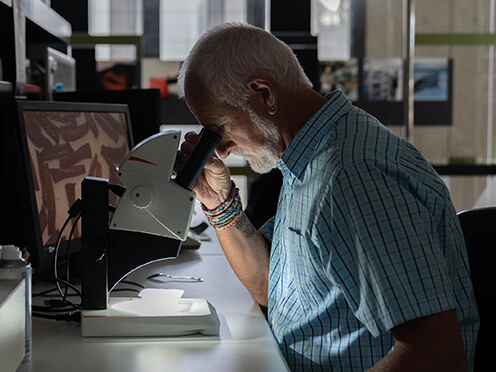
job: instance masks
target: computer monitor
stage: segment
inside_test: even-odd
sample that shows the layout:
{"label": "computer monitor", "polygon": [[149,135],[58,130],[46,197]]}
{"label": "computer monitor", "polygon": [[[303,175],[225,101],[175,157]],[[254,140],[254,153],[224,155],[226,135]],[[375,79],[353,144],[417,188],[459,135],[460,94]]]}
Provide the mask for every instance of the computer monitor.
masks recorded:
{"label": "computer monitor", "polygon": [[[3,144],[17,143],[9,148],[13,159],[17,158],[15,146],[18,150],[20,169],[16,176],[14,167],[4,167],[2,176],[5,181],[10,180],[22,190],[21,201],[15,198],[16,190],[11,189],[11,197],[3,196],[4,205],[14,214],[16,209],[21,211],[17,225],[10,226],[20,231],[16,232],[0,230],[1,239],[11,236],[10,242],[28,248],[32,265],[40,272],[47,271],[53,267],[54,246],[62,226],[68,216],[67,211],[73,203],[81,194],[81,182],[87,175],[108,178],[111,183],[120,183],[114,171],[133,146],[133,140],[127,105],[25,101],[16,101],[6,124],[14,128],[10,133],[11,139]],[[72,237],[71,252],[80,251],[80,228],[76,226]],[[60,252],[64,253],[71,225],[70,223],[65,230]],[[109,194],[111,205],[118,202],[116,196]],[[17,141],[12,141],[12,135],[16,136]]]}
{"label": "computer monitor", "polygon": [[159,127],[162,122],[160,111],[161,104],[160,97],[160,91],[157,89],[130,89],[128,90],[102,91],[89,91],[61,92],[53,93],[53,101],[78,102],[85,102],[123,104],[128,105],[130,117],[132,125],[133,137],[136,144],[147,138],[159,132]]}

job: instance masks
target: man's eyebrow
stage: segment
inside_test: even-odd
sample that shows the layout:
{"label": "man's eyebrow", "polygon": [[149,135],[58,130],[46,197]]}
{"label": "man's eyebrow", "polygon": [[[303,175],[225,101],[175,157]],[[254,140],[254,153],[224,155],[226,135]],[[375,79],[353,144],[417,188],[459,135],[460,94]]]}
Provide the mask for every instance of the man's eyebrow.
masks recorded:
{"label": "man's eyebrow", "polygon": [[221,122],[217,122],[219,123],[208,123],[203,125],[205,128],[210,129],[214,129],[222,127],[224,124]]}

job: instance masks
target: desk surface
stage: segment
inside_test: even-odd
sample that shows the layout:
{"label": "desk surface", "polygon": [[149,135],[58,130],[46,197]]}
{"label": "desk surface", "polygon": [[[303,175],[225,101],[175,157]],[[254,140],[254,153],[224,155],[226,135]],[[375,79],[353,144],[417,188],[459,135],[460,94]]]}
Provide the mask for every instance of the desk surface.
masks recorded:
{"label": "desk surface", "polygon": [[[172,288],[185,290],[184,297],[205,298],[216,308],[221,322],[220,335],[212,337],[207,336],[120,338],[82,338],[80,334],[80,325],[75,323],[58,322],[33,317],[33,360],[20,366],[19,372],[60,372],[64,371],[81,372],[117,371],[121,372],[158,371],[240,371],[275,372],[288,370],[284,360],[261,311],[248,292],[235,276],[216,239],[212,238],[212,242],[203,242],[199,250],[183,250],[177,259],[158,262],[144,266],[129,275],[128,280],[138,282],[149,288]],[[182,281],[163,278],[149,280],[145,278],[156,271],[171,275],[181,275],[205,278],[203,282]],[[210,230],[209,236],[216,235]]]}

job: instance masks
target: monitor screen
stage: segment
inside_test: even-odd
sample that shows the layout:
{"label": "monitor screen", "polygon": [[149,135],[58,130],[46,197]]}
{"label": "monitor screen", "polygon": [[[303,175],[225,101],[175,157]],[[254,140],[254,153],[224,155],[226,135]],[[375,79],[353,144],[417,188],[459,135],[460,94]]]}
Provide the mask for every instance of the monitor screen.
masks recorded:
{"label": "monitor screen", "polygon": [[133,137],[136,144],[147,138],[159,132],[159,126],[163,121],[160,115],[161,106],[160,93],[158,89],[131,89],[129,90],[101,91],[92,91],[58,92],[53,94],[53,101],[78,102],[91,102],[100,103],[127,104],[129,109],[133,132]]}
{"label": "monitor screen", "polygon": [[[81,194],[81,181],[87,176],[106,177],[110,183],[120,183],[114,171],[133,146],[128,109],[127,105],[20,101],[16,102],[20,145],[24,168],[24,176],[26,186],[28,226],[32,225],[33,229],[29,235],[27,243],[35,267],[46,259],[52,260],[54,248],[70,207]],[[63,242],[68,239],[71,228],[69,223],[62,236]],[[80,228],[76,226],[71,238],[80,238]],[[114,205],[118,202],[117,197],[110,192],[110,203]]]}

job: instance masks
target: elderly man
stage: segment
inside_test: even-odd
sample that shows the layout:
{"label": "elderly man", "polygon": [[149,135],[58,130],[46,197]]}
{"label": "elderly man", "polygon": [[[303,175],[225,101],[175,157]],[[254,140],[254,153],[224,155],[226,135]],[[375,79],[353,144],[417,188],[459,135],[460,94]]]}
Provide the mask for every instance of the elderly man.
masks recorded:
{"label": "elderly man", "polygon": [[[323,97],[314,91],[292,51],[269,33],[248,25],[224,24],[207,31],[198,41],[182,66],[179,78],[179,91],[200,123],[223,137],[216,154],[210,158],[194,189],[234,271],[259,304],[267,307],[270,327],[291,369],[305,371],[463,371],[472,369],[478,321],[463,236],[447,189],[433,169],[413,146],[390,131],[371,116],[353,105],[340,90]],[[243,155],[256,172],[265,173],[278,166],[284,178],[276,216],[256,232],[244,213],[238,192],[222,160],[232,154]],[[176,167],[180,170],[198,140],[197,134],[189,133],[181,147]]]}

